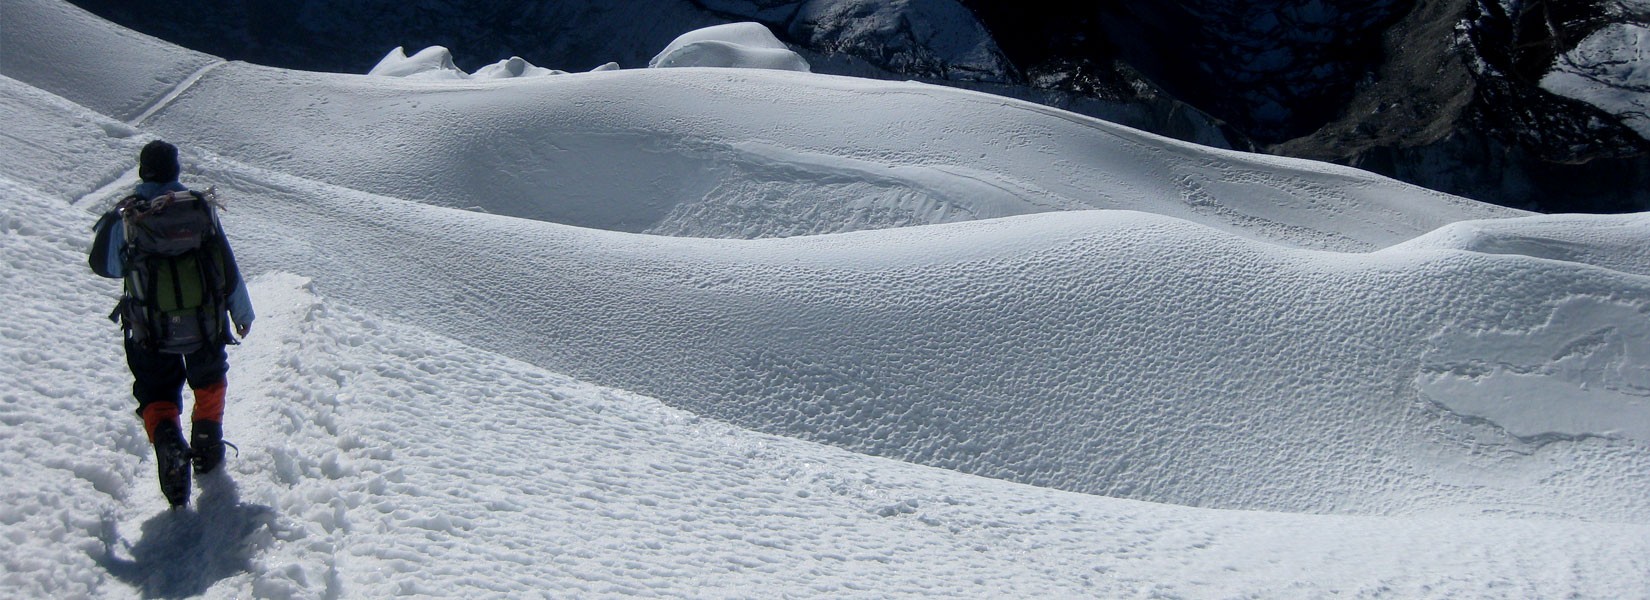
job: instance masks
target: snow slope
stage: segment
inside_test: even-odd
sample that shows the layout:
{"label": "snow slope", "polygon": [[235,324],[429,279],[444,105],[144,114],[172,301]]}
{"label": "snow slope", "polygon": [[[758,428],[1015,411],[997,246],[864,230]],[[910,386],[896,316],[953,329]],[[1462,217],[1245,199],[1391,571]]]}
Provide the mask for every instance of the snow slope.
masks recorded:
{"label": "snow slope", "polygon": [[[1153,211],[1246,236],[1313,248],[1368,250],[1390,245],[1455,220],[1515,214],[1332,165],[1211,151],[1029,103],[945,88],[766,70],[636,70],[514,81],[404,81],[278,70],[241,63],[215,63],[178,83],[164,110],[141,122],[158,136],[185,136],[197,148],[286,173],[397,198],[593,228],[687,236],[755,238],[949,222],[1068,209],[1115,208]],[[8,37],[18,56],[51,56],[50,63],[8,75],[56,85],[60,72],[99,71],[105,54],[87,51],[84,59],[33,50],[54,37]],[[74,23],[37,29],[115,29],[83,12],[56,18]],[[98,99],[100,104],[143,104],[152,95],[133,89],[131,98]],[[66,10],[24,6],[43,20]],[[174,61],[196,66],[199,55],[181,52]]]}
{"label": "snow slope", "polygon": [[[949,596],[1641,596],[1650,590],[1650,388],[1645,215],[1528,217],[1334,167],[1204,150],[1018,102],[934,87],[743,69],[662,69],[462,83],[300,73],[210,61],[45,0],[0,0],[0,14],[45,35],[0,35],[0,100],[11,122],[0,142],[0,242],[4,246],[0,432],[0,583],[22,596],[379,597],[389,595]],[[130,186],[137,147],[158,135],[184,147],[187,184],[214,184],[233,203],[224,215],[262,315],[248,343],[234,349],[228,434],[243,449],[224,476],[202,481],[195,509],[165,511],[106,314],[118,285],[85,274],[86,229],[98,209]],[[171,66],[107,74],[106,58],[144,52]],[[117,78],[94,86],[75,73]]]}
{"label": "snow slope", "polygon": [[[1219,154],[1024,102],[923,84],[899,84],[769,70],[639,70],[506,82],[399,81],[275,70],[237,62],[214,67],[147,124],[160,135],[189,136],[197,147],[299,176],[393,197],[592,228],[683,236],[752,238],[929,224],[1085,208],[1147,209],[1250,237],[1314,248],[1368,250],[1398,242],[1456,219],[1514,214],[1337,167],[1249,155]],[[840,119],[798,118],[799,114],[838,114]]]}

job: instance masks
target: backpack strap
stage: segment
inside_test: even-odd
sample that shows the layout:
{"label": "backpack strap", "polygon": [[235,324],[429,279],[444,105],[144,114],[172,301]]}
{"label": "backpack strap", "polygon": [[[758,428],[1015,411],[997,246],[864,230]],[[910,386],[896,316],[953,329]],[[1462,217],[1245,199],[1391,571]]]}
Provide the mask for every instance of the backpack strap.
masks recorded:
{"label": "backpack strap", "polygon": [[131,302],[131,297],[123,295],[113,310],[108,316],[109,320],[114,323],[122,324],[128,328],[130,327],[121,322]]}
{"label": "backpack strap", "polygon": [[[200,311],[202,331],[210,332],[213,340],[221,340],[232,345],[240,344],[233,335],[228,335],[225,315],[228,297],[234,290],[228,288],[238,275],[232,275],[229,270],[233,264],[227,245],[216,236],[205,241],[199,255],[198,265],[202,272],[202,281],[207,294],[208,310]],[[216,224],[216,215],[214,211],[213,218]]]}

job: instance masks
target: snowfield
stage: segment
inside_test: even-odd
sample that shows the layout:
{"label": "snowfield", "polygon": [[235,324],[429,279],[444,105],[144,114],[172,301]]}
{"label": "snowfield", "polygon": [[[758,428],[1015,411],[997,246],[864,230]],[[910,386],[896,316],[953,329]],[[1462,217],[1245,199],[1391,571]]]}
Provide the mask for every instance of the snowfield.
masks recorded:
{"label": "snowfield", "polygon": [[[1342,167],[1201,148],[1016,100],[939,87],[813,75],[747,26],[693,31],[660,55],[698,66],[570,73],[505,61],[464,77],[440,49],[386,55],[385,75],[312,74],[217,60],[118,27],[54,0],[0,0],[0,195],[0,335],[0,597],[376,598],[397,595],[471,597],[1624,597],[1650,597],[1650,226],[1650,215],[1531,215],[1424,190]],[[181,147],[187,186],[217,186],[259,317],[247,342],[232,349],[226,437],[241,449],[183,511],[167,510],[132,399],[117,330],[105,318],[120,288],[84,266],[95,216],[134,185],[137,149],[158,137]]]}

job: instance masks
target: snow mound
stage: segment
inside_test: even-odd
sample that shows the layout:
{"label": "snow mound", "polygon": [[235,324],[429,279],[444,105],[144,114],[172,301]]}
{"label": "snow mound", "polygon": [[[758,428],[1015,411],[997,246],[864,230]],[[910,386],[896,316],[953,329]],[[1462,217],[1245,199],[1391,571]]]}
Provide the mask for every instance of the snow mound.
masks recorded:
{"label": "snow mound", "polygon": [[[470,75],[455,65],[450,50],[441,46],[430,46],[410,57],[406,55],[403,47],[396,47],[369,71],[367,75],[428,80],[479,80],[506,79],[566,74],[566,72],[535,66],[520,57],[513,57],[483,67]],[[610,70],[609,65],[604,65],[596,70]]]}
{"label": "snow mound", "polygon": [[[397,595],[740,596],[754,592],[813,597],[897,594],[923,597],[1136,595],[1221,596],[1237,591],[1290,589],[1309,596],[1367,588],[1402,595],[1473,595],[1512,580],[1535,595],[1629,596],[1646,585],[1644,526],[1547,521],[1361,518],[1192,509],[1065,493],[950,473],[744,431],[623,391],[598,387],[366,313],[321,295],[308,278],[273,271],[248,282],[262,313],[254,339],[235,349],[229,434],[242,448],[222,473],[201,479],[193,507],[171,512],[154,491],[148,449],[123,391],[118,347],[112,343],[51,360],[8,344],[2,365],[56,385],[58,400],[13,387],[0,415],[16,434],[0,450],[9,468],[0,471],[0,563],[16,593],[30,598],[134,594],[153,597],[384,597]],[[108,330],[96,316],[104,299],[83,289],[104,283],[78,275],[79,227],[85,216],[50,197],[0,180],[0,191],[22,201],[0,206],[5,223],[28,214],[33,230],[0,229],[0,248],[31,267],[26,285],[0,289],[10,306],[30,308],[1,326],[43,344],[74,344]],[[1582,570],[1533,571],[1528,564],[1573,564]],[[88,432],[109,443],[87,445]],[[1459,564],[1470,576],[1440,567]]]}
{"label": "snow mound", "polygon": [[567,72],[535,66],[520,57],[512,57],[483,67],[471,76],[472,79],[507,79],[511,78],[567,74]]}
{"label": "snow mound", "polygon": [[810,68],[806,60],[783,44],[762,23],[744,22],[713,26],[689,32],[678,37],[649,61],[649,68],[696,67],[748,68],[808,72]]}
{"label": "snow mound", "polygon": [[398,46],[381,59],[367,74],[375,76],[400,77],[437,80],[453,80],[469,78],[467,74],[458,68],[455,64],[450,50],[442,46],[430,46],[409,57],[404,48]]}
{"label": "snow mound", "polygon": [[[231,63],[213,70],[153,118],[154,129],[213,152],[353,189],[439,205],[598,229],[692,237],[777,237],[955,222],[1063,210],[1106,208],[1145,210],[1284,245],[1362,251],[1378,249],[1462,219],[1526,214],[1443,195],[1341,167],[1234,153],[1215,153],[1102,122],[1005,98],[922,84],[877,82],[771,70],[640,69],[586,76],[523,78],[503,87],[328,76]],[[249,107],[246,96],[265,100]]]}
{"label": "snow mound", "polygon": [[[1339,166],[1201,148],[1043,106],[949,88],[751,69],[640,69],[593,75],[519,78],[493,85],[291,72],[238,63],[218,65],[172,78],[173,88],[155,90],[142,123],[153,132],[217,155],[344,187],[437,205],[599,229],[689,237],[763,238],[938,224],[1063,210],[1120,209],[1148,211],[1287,246],[1356,251],[1380,249],[1456,221],[1527,214],[1455,198]],[[91,19],[76,26],[111,33],[86,44],[97,53],[64,53],[56,71],[17,70],[23,83],[57,82],[55,73],[104,68],[90,62],[132,44],[108,23]],[[24,56],[56,52],[49,37],[4,36],[10,52]],[[88,84],[59,93],[73,103],[99,102],[105,89],[136,84]],[[420,64],[444,66],[439,54]]]}
{"label": "snow mound", "polygon": [[[1640,441],[1611,433],[1556,443],[1509,433],[1421,374],[1454,373],[1452,365],[1495,360],[1495,343],[1473,344],[1458,324],[1472,323],[1499,331],[1534,330],[1553,306],[1619,305],[1635,311],[1650,303],[1650,283],[1640,276],[1529,257],[1400,248],[1370,255],[1289,251],[1163,216],[1117,211],[1055,213],[927,227],[742,242],[632,235],[464,213],[362,194],[220,161],[212,169],[221,191],[260,198],[239,211],[247,260],[309,273],[341,299],[535,365],[658,397],[678,407],[738,425],[949,469],[1072,490],[1203,506],[1315,512],[1422,514],[1463,506],[1555,516],[1632,520],[1650,513]],[[1554,357],[1584,342],[1589,331],[1566,327],[1529,342]],[[342,238],[360,251],[346,256],[325,249]],[[1643,367],[1637,351],[1621,355],[1620,370]]]}

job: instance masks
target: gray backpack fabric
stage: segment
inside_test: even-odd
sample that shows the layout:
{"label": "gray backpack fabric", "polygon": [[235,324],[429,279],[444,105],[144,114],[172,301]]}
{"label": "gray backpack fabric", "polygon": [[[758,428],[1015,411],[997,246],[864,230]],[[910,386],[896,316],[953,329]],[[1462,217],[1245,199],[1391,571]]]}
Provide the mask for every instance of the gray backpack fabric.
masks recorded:
{"label": "gray backpack fabric", "polygon": [[[107,213],[99,223],[103,228],[122,226],[125,242],[123,253],[125,293],[111,318],[121,322],[130,339],[145,349],[166,353],[187,354],[208,344],[233,342],[228,334],[226,303],[235,278],[234,267],[223,246],[212,195],[191,191],[169,193],[149,200],[135,195],[124,199],[111,213],[118,214],[118,223],[103,223],[111,218]],[[113,273],[112,265],[99,265],[99,256],[107,257],[109,240],[100,244],[94,239],[91,259],[93,270],[107,277]],[[108,235],[100,229],[98,239]]]}

